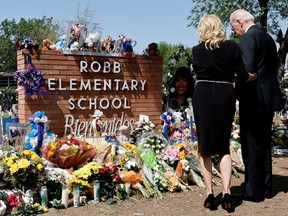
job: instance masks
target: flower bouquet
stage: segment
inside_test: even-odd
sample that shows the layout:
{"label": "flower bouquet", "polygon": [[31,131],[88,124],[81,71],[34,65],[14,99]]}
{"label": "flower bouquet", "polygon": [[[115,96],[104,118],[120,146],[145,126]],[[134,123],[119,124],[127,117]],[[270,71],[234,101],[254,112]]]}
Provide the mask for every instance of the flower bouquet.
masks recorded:
{"label": "flower bouquet", "polygon": [[84,164],[90,159],[96,156],[96,151],[94,147],[88,143],[84,141],[81,141],[73,138],[69,138],[71,139],[56,140],[41,148],[41,152],[42,152],[44,158],[61,168],[66,169],[68,169],[72,167],[78,167]]}
{"label": "flower bouquet", "polygon": [[187,149],[186,150],[182,144],[183,143],[178,143],[178,144],[172,147],[171,146],[169,147],[165,150],[165,154],[163,158],[163,159],[166,163],[174,168],[176,168],[178,161],[185,158],[185,156],[190,152]]}
{"label": "flower bouquet", "polygon": [[35,189],[37,186],[45,181],[46,173],[43,164],[43,160],[34,152],[29,150],[25,150],[20,153],[16,152],[11,152],[6,155],[3,159],[4,171],[4,180],[8,183],[12,184],[15,188],[28,188]]}
{"label": "flower bouquet", "polygon": [[128,143],[123,146],[123,149],[118,151],[119,155],[119,165],[123,168],[121,169],[128,170],[133,170],[133,171],[137,172],[140,170],[139,163],[139,158],[136,157],[136,146],[132,144]]}
{"label": "flower bouquet", "polygon": [[162,135],[154,132],[150,132],[148,133],[144,133],[140,138],[138,143],[137,144],[138,146],[142,146],[146,149],[150,149],[156,153],[157,157],[157,159],[161,159],[164,153],[166,147],[168,143],[167,139]]}
{"label": "flower bouquet", "polygon": [[141,121],[135,121],[133,125],[133,128],[132,135],[135,136],[136,139],[142,135],[142,134],[146,132],[150,132],[154,131],[155,127],[155,126],[150,120],[144,121],[145,120]]}

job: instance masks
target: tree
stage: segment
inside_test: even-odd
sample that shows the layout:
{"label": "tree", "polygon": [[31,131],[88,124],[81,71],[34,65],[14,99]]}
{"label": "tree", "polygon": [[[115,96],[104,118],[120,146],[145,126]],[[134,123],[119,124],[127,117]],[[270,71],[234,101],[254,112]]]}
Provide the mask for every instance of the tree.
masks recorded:
{"label": "tree", "polygon": [[235,10],[240,8],[244,8],[250,12],[255,16],[256,23],[259,23],[259,26],[264,30],[275,36],[277,35],[277,40],[275,41],[279,43],[278,58],[279,62],[279,80],[284,74],[286,57],[288,50],[288,27],[284,36],[280,27],[280,20],[284,20],[288,18],[288,0],[275,0],[271,1],[267,0],[260,0],[256,1],[252,0],[216,0],[212,1],[208,0],[191,0],[194,6],[191,10],[191,15],[188,16],[188,20],[191,20],[190,26],[196,27],[201,17],[208,13],[213,13],[220,17],[225,26],[229,26],[229,18],[231,13]]}
{"label": "tree", "polygon": [[17,58],[16,54],[17,48],[15,45],[15,40],[17,40],[21,43],[27,38],[31,38],[34,42],[39,44],[41,49],[42,42],[45,38],[49,38],[51,41],[58,40],[58,34],[57,34],[59,27],[57,24],[53,24],[53,18],[48,18],[44,16],[42,19],[27,19],[21,18],[18,23],[13,19],[10,21],[6,19],[0,23],[0,62],[2,71],[11,72],[15,72],[17,69]]}

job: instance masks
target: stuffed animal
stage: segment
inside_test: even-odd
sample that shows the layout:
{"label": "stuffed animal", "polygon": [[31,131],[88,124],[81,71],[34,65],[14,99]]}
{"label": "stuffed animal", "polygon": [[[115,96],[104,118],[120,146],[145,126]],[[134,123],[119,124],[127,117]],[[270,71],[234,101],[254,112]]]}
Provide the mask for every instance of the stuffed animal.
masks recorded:
{"label": "stuffed animal", "polygon": [[56,48],[54,44],[52,43],[50,39],[44,39],[42,43],[43,47],[42,46],[42,50],[55,50]]}
{"label": "stuffed animal", "polygon": [[131,171],[124,172],[120,174],[121,176],[121,180],[122,182],[125,186],[125,190],[128,196],[129,196],[130,192],[130,188],[135,189],[133,190],[138,190],[143,191],[144,189],[141,183],[143,182],[143,178],[141,174],[134,172],[136,171],[129,170]]}
{"label": "stuffed animal", "polygon": [[[122,54],[127,58],[131,58],[133,53],[133,46],[134,46],[136,45],[136,41],[131,40],[133,39],[131,38],[126,38],[125,42],[123,44],[122,50]],[[134,45],[133,45],[133,41],[134,43]]]}
{"label": "stuffed animal", "polygon": [[24,49],[33,50],[31,49],[38,50],[39,46],[39,44],[37,43],[29,37],[28,37],[26,38],[25,38],[23,43],[19,43],[21,42],[17,39],[16,39],[15,44],[16,48],[17,46],[19,50]]}
{"label": "stuffed animal", "polygon": [[169,181],[168,184],[168,190],[171,192],[175,192],[181,189],[181,184],[177,176],[172,171],[168,170],[167,170],[165,174],[165,176],[168,180]]}
{"label": "stuffed animal", "polygon": [[97,32],[94,34],[90,33],[85,39],[84,44],[84,49],[87,49],[91,51],[99,51],[100,40],[101,38],[102,32]]}
{"label": "stuffed animal", "polygon": [[114,49],[114,41],[113,41],[111,36],[107,35],[101,42],[101,51],[104,52],[112,52]]}
{"label": "stuffed animal", "polygon": [[188,175],[186,174],[190,173],[191,169],[190,171],[190,166],[188,160],[183,159],[179,161],[175,170],[175,172],[176,176],[182,180],[183,182],[188,183]]}
{"label": "stuffed animal", "polygon": [[151,56],[159,56],[160,54],[160,50],[159,52],[157,43],[153,43],[155,42],[151,43],[148,45],[148,55]]}
{"label": "stuffed animal", "polygon": [[55,49],[58,51],[63,51],[65,49],[65,45],[66,35],[61,35],[63,36],[60,36],[59,40],[55,45]]}
{"label": "stuffed animal", "polygon": [[75,42],[71,43],[69,47],[70,51],[75,52],[79,50],[79,42],[77,41],[73,41]]}
{"label": "stuffed animal", "polygon": [[125,39],[125,37],[122,33],[121,36],[120,34],[117,41],[116,41],[114,50],[116,53],[120,53],[122,49],[123,44]]}
{"label": "stuffed animal", "polygon": [[192,183],[200,187],[205,188],[205,185],[203,181],[201,176],[200,176],[194,171],[191,168],[189,164],[189,161],[185,159],[183,159],[179,161],[177,166],[175,170],[175,173],[177,177],[178,177],[184,182],[188,184],[190,184]]}

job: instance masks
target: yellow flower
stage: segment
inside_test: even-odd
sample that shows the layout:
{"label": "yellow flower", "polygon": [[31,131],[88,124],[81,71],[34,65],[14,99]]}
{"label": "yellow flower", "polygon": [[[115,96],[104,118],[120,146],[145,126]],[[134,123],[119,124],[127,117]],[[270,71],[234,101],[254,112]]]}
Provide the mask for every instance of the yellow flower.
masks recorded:
{"label": "yellow flower", "polygon": [[26,159],[20,159],[18,163],[19,168],[24,169],[25,169],[30,166],[30,162]]}
{"label": "yellow flower", "polygon": [[9,171],[13,174],[18,172],[19,168],[17,164],[12,164],[12,165],[9,170],[11,170]]}
{"label": "yellow flower", "polygon": [[182,151],[179,153],[179,157],[180,159],[184,159],[185,155],[185,153],[186,152]]}
{"label": "yellow flower", "polygon": [[21,154],[25,156],[31,157],[29,156],[31,156],[33,152],[29,150],[23,150]]}
{"label": "yellow flower", "polygon": [[69,184],[72,188],[73,186],[73,185],[77,184],[82,186],[91,188],[91,185],[86,181],[79,179],[75,177],[69,180]]}
{"label": "yellow flower", "polygon": [[182,144],[183,143],[180,143],[176,145],[175,148],[180,149],[184,147]]}
{"label": "yellow flower", "polygon": [[124,149],[129,152],[131,152],[137,147],[135,145],[128,143],[126,145],[125,143]]}
{"label": "yellow flower", "polygon": [[40,160],[40,157],[35,153],[31,155],[31,160],[36,161],[36,162]]}
{"label": "yellow flower", "polygon": [[43,165],[39,163],[38,165],[37,163],[37,169],[40,171],[42,171],[43,167]]}
{"label": "yellow flower", "polygon": [[127,156],[125,155],[124,155],[119,159],[119,163],[122,164],[126,161]]}
{"label": "yellow flower", "polygon": [[34,206],[35,207],[39,207],[41,205],[39,203],[35,203]]}
{"label": "yellow flower", "polygon": [[50,145],[52,149],[56,149],[56,142],[54,141],[53,140],[50,144]]}
{"label": "yellow flower", "polygon": [[7,163],[6,161],[7,166],[11,167],[14,163],[14,160],[10,158],[8,158]]}

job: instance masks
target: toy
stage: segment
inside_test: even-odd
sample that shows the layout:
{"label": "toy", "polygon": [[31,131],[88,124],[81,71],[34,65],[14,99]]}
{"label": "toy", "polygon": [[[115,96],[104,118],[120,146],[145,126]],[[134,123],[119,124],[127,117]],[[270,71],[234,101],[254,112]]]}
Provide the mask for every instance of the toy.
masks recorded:
{"label": "toy", "polygon": [[33,50],[31,49],[38,50],[39,46],[39,44],[37,43],[29,37],[28,37],[26,38],[25,38],[23,43],[20,43],[18,39],[16,39],[15,44],[16,48],[17,46],[19,50],[24,49]]}
{"label": "toy", "polygon": [[168,189],[170,192],[174,192],[181,189],[181,184],[178,178],[172,171],[168,170],[167,170],[165,174],[165,176],[168,180],[169,181],[168,184]]}
{"label": "toy", "polygon": [[49,130],[49,122],[47,117],[46,116],[44,111],[39,111],[35,112],[32,118],[29,118],[31,131],[26,135],[24,144],[24,148],[27,150],[35,151],[39,156],[41,156],[41,152],[40,151],[41,147],[46,145],[51,142],[51,141],[56,139],[56,135],[50,131]]}
{"label": "toy", "polygon": [[[125,186],[125,190],[128,196],[129,196],[130,192],[130,188],[134,189],[135,190],[140,190],[143,194],[147,194],[145,192],[145,190],[141,183],[143,182],[143,178],[141,174],[134,172],[136,171],[131,170],[126,172],[121,173],[121,180],[122,182]],[[148,198],[149,196],[147,195],[146,197]]]}
{"label": "toy", "polygon": [[42,50],[55,50],[56,48],[54,44],[52,43],[50,39],[44,39],[42,43],[43,47],[42,46]]}
{"label": "toy", "polygon": [[102,32],[100,31],[101,32],[97,32],[94,34],[90,33],[85,39],[84,44],[84,49],[87,49],[91,51],[99,51],[100,40],[101,38]]}
{"label": "toy", "polygon": [[175,172],[176,176],[180,178],[184,183],[188,183],[188,184],[192,183],[200,187],[205,188],[205,185],[203,181],[201,176],[200,176],[192,169],[191,168],[189,164],[189,161],[185,159],[183,159],[179,161],[177,166],[175,170]]}
{"label": "toy", "polygon": [[190,173],[190,168],[188,160],[183,159],[179,161],[175,170],[175,172],[176,176],[182,180],[183,182],[188,183],[188,173]]}
{"label": "toy", "polygon": [[160,50],[159,52],[157,43],[153,43],[155,42],[151,43],[148,45],[148,55],[151,56],[159,56],[160,54]]}
{"label": "toy", "polygon": [[65,45],[66,35],[61,35],[63,36],[60,36],[59,40],[55,45],[55,49],[58,51],[63,51],[65,47]]}
{"label": "toy", "polygon": [[79,47],[79,43],[76,41],[75,40],[72,44],[71,43],[69,47],[70,51],[74,52],[78,51]]}
{"label": "toy", "polygon": [[126,38],[125,42],[124,42],[122,47],[122,51],[121,53],[127,58],[131,58],[133,53],[133,48],[136,44],[136,41],[133,41],[132,38]]}
{"label": "toy", "polygon": [[114,41],[113,41],[111,36],[107,35],[101,42],[101,51],[104,52],[112,52],[114,49]]}
{"label": "toy", "polygon": [[124,42],[125,37],[122,33],[121,35],[119,35],[118,39],[115,44],[115,49],[113,50],[117,53],[120,53]]}

